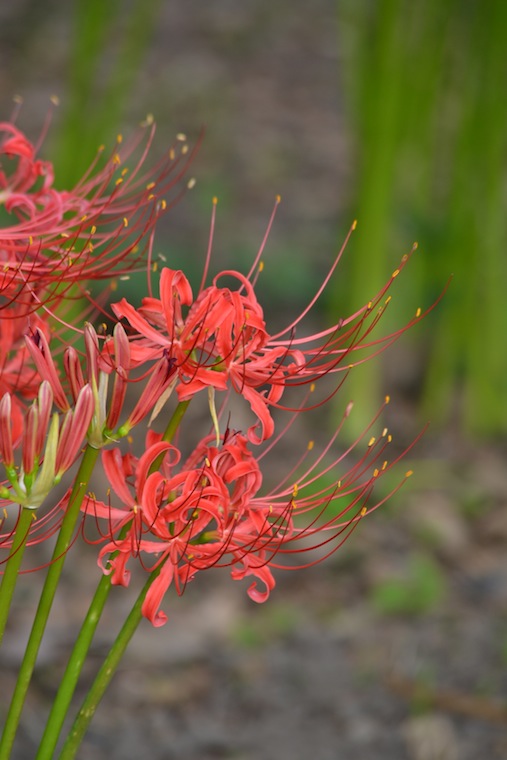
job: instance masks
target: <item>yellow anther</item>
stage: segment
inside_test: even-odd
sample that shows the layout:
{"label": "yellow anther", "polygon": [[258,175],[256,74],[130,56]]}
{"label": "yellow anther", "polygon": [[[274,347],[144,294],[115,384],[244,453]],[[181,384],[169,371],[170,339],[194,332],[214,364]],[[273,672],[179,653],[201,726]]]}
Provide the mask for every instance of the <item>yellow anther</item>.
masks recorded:
{"label": "yellow anther", "polygon": [[121,133],[119,133],[116,139],[118,144],[121,144],[123,141],[123,137]]}
{"label": "yellow anther", "polygon": [[297,482],[293,487],[293,493],[292,491],[293,498],[296,498],[298,495],[299,488]]}
{"label": "yellow anther", "polygon": [[363,517],[367,514],[367,510],[368,511],[366,506],[363,506],[360,512],[360,516]]}
{"label": "yellow anther", "polygon": [[407,478],[412,476],[413,474],[413,470],[409,470],[405,473],[405,477]]}
{"label": "yellow anther", "polygon": [[123,177],[122,179],[121,177],[116,180],[115,185],[118,186],[122,184],[123,182]]}
{"label": "yellow anther", "polygon": [[121,163],[121,159],[119,155],[120,154],[114,154],[112,161],[115,164],[119,164]]}
{"label": "yellow anther", "polygon": [[373,477],[375,478],[378,477],[379,473],[379,471],[376,467],[373,473]]}
{"label": "yellow anther", "polygon": [[382,467],[382,471],[386,471],[384,470],[386,469],[388,464],[388,460],[385,460],[383,463]]}
{"label": "yellow anther", "polygon": [[192,189],[196,184],[196,179],[194,178],[190,178],[187,184],[187,188],[190,189]]}
{"label": "yellow anther", "polygon": [[384,305],[385,306],[387,306],[392,298],[393,297],[389,295],[385,300]]}
{"label": "yellow anther", "polygon": [[175,136],[178,141],[185,142],[187,139],[186,135],[183,133],[179,133]]}
{"label": "yellow anther", "polygon": [[392,273],[392,278],[393,278],[397,277],[400,271],[401,270],[397,269]]}
{"label": "yellow anther", "polygon": [[152,265],[152,272],[157,272],[158,270],[158,262],[156,261],[154,261]]}
{"label": "yellow anther", "polygon": [[214,196],[212,200],[213,205],[216,206],[218,203],[218,197],[216,196]]}
{"label": "yellow anther", "polygon": [[371,309],[373,304],[372,303],[370,300],[367,305],[367,309],[369,310]]}
{"label": "yellow anther", "polygon": [[30,234],[29,239],[29,244],[32,245],[33,243],[33,238]]}
{"label": "yellow anther", "polygon": [[315,383],[311,383],[310,387],[310,391],[311,393],[314,392],[316,387]]}
{"label": "yellow anther", "polygon": [[148,196],[148,200],[153,200],[155,197],[155,195],[153,194],[151,194]]}
{"label": "yellow anther", "polygon": [[209,458],[207,456],[205,459],[205,464],[207,467],[211,467],[211,462]]}
{"label": "yellow anther", "polygon": [[311,451],[314,447],[314,442],[315,441],[311,440],[308,442],[307,449],[309,451]]}
{"label": "yellow anther", "polygon": [[375,442],[376,439],[373,435],[368,442],[368,447],[372,447]]}
{"label": "yellow anther", "polygon": [[421,308],[419,308],[421,307],[417,308],[416,313],[416,318],[419,318],[421,314]]}
{"label": "yellow anther", "polygon": [[127,438],[127,442],[130,444],[134,443],[133,442],[133,437],[130,435],[128,435]]}
{"label": "yellow anther", "polygon": [[189,148],[187,144],[186,144],[182,146],[181,153],[182,155],[186,155],[188,152]]}
{"label": "yellow anther", "polygon": [[260,260],[258,269],[259,273],[263,271],[264,267],[264,262]]}
{"label": "yellow anther", "polygon": [[389,434],[387,439],[388,443],[392,442],[392,436],[393,435]]}
{"label": "yellow anther", "polygon": [[126,281],[130,280],[130,275],[123,275],[119,277],[120,282],[121,281]]}
{"label": "yellow anther", "polygon": [[155,186],[155,182],[152,181],[146,185],[146,189],[149,190],[153,189]]}
{"label": "yellow anther", "polygon": [[354,220],[352,224],[352,230],[354,231],[356,229],[357,225],[357,220]]}
{"label": "yellow anther", "polygon": [[54,106],[59,106],[60,102],[59,97],[56,95],[54,94],[50,96],[50,100]]}
{"label": "yellow anther", "polygon": [[125,228],[129,226],[128,225],[129,223],[127,218],[125,216],[123,219],[123,224]]}
{"label": "yellow anther", "polygon": [[388,432],[388,429],[389,428],[385,427],[382,432],[382,437],[385,437],[386,436]]}
{"label": "yellow anther", "polygon": [[162,210],[165,210],[167,206],[166,200],[162,199],[159,205]]}
{"label": "yellow anther", "polygon": [[276,197],[276,202],[278,205],[281,201],[281,195],[277,194]]}
{"label": "yellow anther", "polygon": [[391,396],[387,395],[385,397],[385,403],[386,405],[390,403],[390,397]]}
{"label": "yellow anther", "polygon": [[126,167],[122,170],[121,175],[121,176],[125,176],[128,172],[129,171],[128,167]]}
{"label": "yellow anther", "polygon": [[175,156],[175,152],[173,148],[171,148],[169,152],[169,157],[171,161],[174,160]]}

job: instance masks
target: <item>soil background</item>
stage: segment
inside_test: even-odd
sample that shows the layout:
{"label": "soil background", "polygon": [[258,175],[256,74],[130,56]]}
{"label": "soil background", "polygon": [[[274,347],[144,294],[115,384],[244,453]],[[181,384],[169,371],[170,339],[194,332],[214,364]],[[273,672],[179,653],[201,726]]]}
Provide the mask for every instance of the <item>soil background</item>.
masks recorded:
{"label": "soil background", "polygon": [[[164,604],[170,620],[162,630],[142,624],[77,756],[82,760],[133,760],[142,756],[160,760],[375,760],[470,760],[507,758],[507,520],[507,441],[483,444],[463,439],[458,424],[428,433],[410,459],[416,473],[392,504],[362,523],[352,539],[326,563],[301,572],[280,574],[270,602],[260,607],[247,600],[244,585],[232,583],[226,571],[203,574],[179,598],[171,592]],[[148,53],[129,96],[123,131],[154,111],[159,127],[158,149],[162,149],[179,130],[194,136],[206,125],[205,141],[192,168],[198,186],[164,222],[159,234],[170,255],[184,257],[197,273],[206,247],[211,196],[220,196],[216,264],[240,267],[260,244],[276,193],[284,197],[269,244],[269,276],[263,295],[275,323],[305,304],[302,284],[319,282],[353,217],[350,196],[357,150],[343,94],[344,53],[337,44],[335,4],[327,0],[281,2],[216,0],[211,2],[161,2],[160,17]],[[15,93],[25,97],[19,125],[35,138],[48,110],[50,94],[66,98],[66,66],[74,35],[71,7],[56,0],[0,2],[0,107],[6,120]],[[33,759],[46,716],[81,618],[99,577],[91,547],[76,546],[66,566],[62,592],[55,605],[12,760]],[[0,715],[5,710],[26,641],[41,579],[36,573],[20,581],[10,628],[0,658]],[[388,422],[402,445],[420,428],[407,363],[412,351],[407,341],[391,352],[383,370],[393,399]],[[136,592],[137,576],[129,590],[118,589],[97,636],[78,697],[82,696]],[[287,437],[281,459],[269,462],[273,472],[316,431],[298,429]],[[94,119],[93,103],[83,118]],[[392,254],[395,265],[404,250]]]}

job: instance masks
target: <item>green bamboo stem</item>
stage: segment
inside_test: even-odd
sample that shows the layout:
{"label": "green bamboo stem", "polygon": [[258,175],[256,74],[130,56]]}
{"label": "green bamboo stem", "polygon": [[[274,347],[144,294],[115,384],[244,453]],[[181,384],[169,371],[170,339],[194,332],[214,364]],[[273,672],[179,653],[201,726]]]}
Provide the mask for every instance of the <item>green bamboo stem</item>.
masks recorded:
{"label": "green bamboo stem", "polygon": [[29,533],[35,514],[34,510],[22,508],[19,517],[16,528],[11,552],[8,558],[0,586],[0,643],[1,643],[7,622],[12,599]]}
{"label": "green bamboo stem", "polygon": [[79,711],[58,760],[73,760],[90,723],[101,700],[121,660],[126,649],[142,618],[142,606],[148,591],[162,569],[162,562],[151,574],[134,605],[98,673]]}
{"label": "green bamboo stem", "polygon": [[[361,40],[357,63],[358,75],[351,98],[356,104],[360,138],[361,156],[357,212],[358,225],[354,240],[354,255],[350,257],[347,291],[350,296],[349,306],[355,310],[361,304],[365,294],[368,298],[379,289],[394,267],[388,256],[389,225],[392,214],[395,174],[397,168],[403,91],[403,73],[407,55],[404,43],[403,26],[407,13],[402,0],[382,0],[374,5],[370,33]],[[348,422],[351,438],[356,437],[374,415],[382,397],[380,371],[373,372],[369,366],[355,368],[349,380],[349,392],[357,404]]]}
{"label": "green bamboo stem", "polygon": [[88,483],[99,453],[97,449],[87,446],[80,464],[71,493],[68,506],[58,536],[42,592],[23,660],[19,671],[18,678],[7,716],[0,744],[0,760],[9,760],[12,747],[36,660],[56,591],[68,548],[71,542],[75,526]]}

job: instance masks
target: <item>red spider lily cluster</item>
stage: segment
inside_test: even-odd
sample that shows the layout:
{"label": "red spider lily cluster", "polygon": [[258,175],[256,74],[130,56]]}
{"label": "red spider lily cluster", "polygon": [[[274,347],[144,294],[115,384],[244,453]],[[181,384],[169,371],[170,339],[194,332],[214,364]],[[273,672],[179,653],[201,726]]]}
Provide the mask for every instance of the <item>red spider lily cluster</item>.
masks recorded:
{"label": "red spider lily cluster", "polygon": [[[200,570],[229,565],[233,579],[252,578],[249,596],[262,603],[275,585],[272,568],[309,566],[337,549],[363,517],[387,499],[373,494],[376,481],[396,464],[387,454],[391,438],[386,429],[376,439],[371,433],[377,417],[353,445],[340,449],[338,436],[351,408],[350,404],[327,444],[317,455],[312,441],[276,485],[264,485],[262,468],[302,414],[331,400],[350,368],[380,352],[423,315],[419,312],[397,332],[379,338],[371,335],[388,302],[387,290],[399,272],[360,310],[317,334],[304,334],[304,319],[327,285],[343,253],[339,253],[321,287],[302,314],[276,335],[270,332],[256,294],[264,243],[249,272],[220,271],[207,285],[210,255],[206,257],[202,281],[196,295],[183,271],[162,268],[156,297],[148,276],[148,294],[137,309],[124,298],[111,305],[110,330],[93,328],[90,296],[87,323],[70,325],[65,306],[86,296],[89,280],[100,279],[115,284],[117,276],[135,267],[150,246],[150,233],[160,212],[172,204],[163,197],[173,188],[173,202],[180,195],[180,181],[188,162],[186,144],[180,139],[154,171],[143,168],[154,130],[150,123],[126,145],[120,138],[107,160],[102,150],[84,178],[72,190],[55,190],[52,164],[37,158],[37,150],[13,122],[0,123],[0,205],[4,212],[0,238],[0,460],[3,467],[0,498],[6,516],[0,542],[6,559],[13,546],[12,514],[18,509],[32,509],[35,516],[27,544],[43,541],[57,530],[69,502],[69,492],[56,501],[54,488],[69,477],[86,446],[101,450],[101,468],[111,487],[103,499],[90,494],[83,499],[81,536],[98,547],[98,565],[117,584],[128,585],[133,560],[149,571],[160,570],[144,601],[143,613],[156,626],[167,620],[160,603],[171,584],[179,594]],[[209,425],[198,435],[181,421],[189,403],[203,399],[209,411]],[[244,430],[234,417],[237,397],[243,398],[252,421]],[[314,402],[315,388],[326,378],[324,397]],[[163,419],[170,420],[164,431],[150,428]],[[140,422],[148,419],[148,430],[136,435]],[[293,395],[299,388],[304,396],[294,404]],[[290,415],[278,431],[278,416]]]}

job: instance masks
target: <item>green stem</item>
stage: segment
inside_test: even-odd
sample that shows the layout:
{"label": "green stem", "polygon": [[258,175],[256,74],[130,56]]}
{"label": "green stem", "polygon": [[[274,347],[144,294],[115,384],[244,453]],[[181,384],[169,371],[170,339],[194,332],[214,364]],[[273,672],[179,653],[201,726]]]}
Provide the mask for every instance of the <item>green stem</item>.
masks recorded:
{"label": "green stem", "polygon": [[60,683],[59,689],[51,709],[43,736],[35,760],[51,760],[54,756],[54,751],[87,654],[101,616],[111,588],[111,575],[103,575],[98,585],[68,662],[64,675]]}
{"label": "green stem", "polygon": [[178,428],[190,402],[190,399],[185,401],[179,402],[173,413],[171,418],[163,435],[162,440],[166,442],[171,442]]}
{"label": "green stem", "polygon": [[16,528],[11,552],[8,557],[3,577],[0,586],[0,644],[5,630],[13,594],[16,584],[28,536],[35,514],[34,510],[22,508],[19,517]]}
{"label": "green stem", "polygon": [[87,486],[99,453],[98,449],[87,446],[84,453],[71,493],[68,506],[58,535],[51,562],[44,585],[23,659],[0,743],[0,760],[8,760],[14,740],[39,649],[48,619],[67,551],[72,539],[74,529]]}
{"label": "green stem", "polygon": [[99,704],[116,670],[127,647],[142,618],[142,605],[149,589],[161,571],[163,564],[162,562],[151,574],[134,605],[102,665],[79,711],[58,760],[72,760],[76,753]]}
{"label": "green stem", "polygon": [[[39,748],[36,760],[51,760],[66,716],[83,666],[111,588],[111,575],[102,576],[71,654],[57,694],[53,704]],[[178,404],[166,428],[163,439],[168,442],[172,440],[187,409],[190,402],[186,401]],[[122,529],[120,539],[126,536],[130,523]],[[159,463],[154,462],[153,471],[159,466],[162,460],[162,456]],[[118,552],[114,552],[111,558],[115,556]]]}

